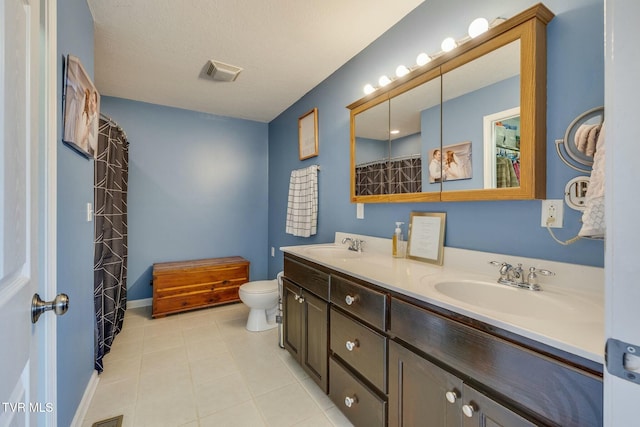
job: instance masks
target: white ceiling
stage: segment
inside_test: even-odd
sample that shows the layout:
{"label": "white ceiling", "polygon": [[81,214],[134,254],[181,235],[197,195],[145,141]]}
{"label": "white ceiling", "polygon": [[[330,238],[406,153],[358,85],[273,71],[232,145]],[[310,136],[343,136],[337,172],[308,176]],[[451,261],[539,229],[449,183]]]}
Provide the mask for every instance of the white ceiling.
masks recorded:
{"label": "white ceiling", "polygon": [[[417,6],[422,0],[95,0],[88,0],[95,27],[95,54],[94,79],[100,94],[268,123],[358,53]],[[202,78],[203,69],[210,58],[244,68],[235,82],[217,82]]]}

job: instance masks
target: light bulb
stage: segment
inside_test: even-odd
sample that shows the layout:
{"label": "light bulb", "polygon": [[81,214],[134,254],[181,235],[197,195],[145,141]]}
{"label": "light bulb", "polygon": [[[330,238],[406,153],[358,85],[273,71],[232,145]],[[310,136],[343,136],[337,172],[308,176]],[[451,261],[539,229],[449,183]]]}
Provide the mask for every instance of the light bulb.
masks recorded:
{"label": "light bulb", "polygon": [[416,62],[418,66],[422,66],[426,64],[431,61],[431,60],[430,56],[423,52],[418,55],[416,59]]}
{"label": "light bulb", "polygon": [[395,73],[397,77],[402,77],[408,74],[409,73],[409,69],[405,66],[404,65],[400,65],[396,68]]}
{"label": "light bulb", "polygon": [[376,90],[375,89],[371,84],[366,84],[363,89],[364,93],[367,95],[372,93]]}
{"label": "light bulb", "polygon": [[379,78],[378,82],[381,87],[383,87],[390,83],[391,81],[389,77],[385,75],[383,75]]}
{"label": "light bulb", "polygon": [[391,135],[395,135],[400,133],[400,131],[396,129],[392,130],[390,132]]}
{"label": "light bulb", "polygon": [[456,40],[451,37],[447,37],[449,38],[444,39],[441,45],[441,49],[445,52],[448,52],[452,50],[457,47],[457,45]]}
{"label": "light bulb", "polygon": [[477,18],[469,24],[468,33],[471,38],[474,38],[488,30],[489,26],[487,19],[483,18]]}

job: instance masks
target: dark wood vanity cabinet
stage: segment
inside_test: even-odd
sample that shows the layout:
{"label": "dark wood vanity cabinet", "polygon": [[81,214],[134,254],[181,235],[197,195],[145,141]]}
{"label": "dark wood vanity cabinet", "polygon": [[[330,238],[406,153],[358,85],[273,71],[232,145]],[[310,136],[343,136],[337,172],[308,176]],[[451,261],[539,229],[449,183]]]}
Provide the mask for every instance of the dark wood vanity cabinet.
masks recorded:
{"label": "dark wood vanity cabinet", "polygon": [[[329,283],[329,275],[304,264],[289,259],[285,264],[285,277],[283,281],[283,311],[284,315],[283,336],[284,346],[325,393],[328,393],[328,327],[329,305],[328,301]],[[289,280],[288,273],[297,281]],[[313,289],[321,295],[314,294],[309,288]]]}
{"label": "dark wood vanity cabinet", "polygon": [[529,421],[492,399],[465,384],[461,379],[392,340],[389,345],[389,418],[388,423],[389,427],[404,426],[480,427],[533,427],[537,425]]}
{"label": "dark wood vanity cabinet", "polygon": [[599,427],[603,425],[602,366],[461,315],[374,285],[285,253],[284,306],[284,346],[328,395],[340,410],[357,426],[514,427],[545,426]]}

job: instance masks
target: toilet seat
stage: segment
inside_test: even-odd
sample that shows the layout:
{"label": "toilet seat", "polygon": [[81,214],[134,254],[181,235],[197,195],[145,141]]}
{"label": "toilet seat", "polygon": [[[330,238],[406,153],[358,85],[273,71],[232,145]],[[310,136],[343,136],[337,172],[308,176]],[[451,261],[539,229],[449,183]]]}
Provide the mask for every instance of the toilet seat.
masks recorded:
{"label": "toilet seat", "polygon": [[247,293],[254,294],[263,294],[267,293],[278,292],[277,280],[264,280],[258,281],[248,282],[240,286],[240,290]]}

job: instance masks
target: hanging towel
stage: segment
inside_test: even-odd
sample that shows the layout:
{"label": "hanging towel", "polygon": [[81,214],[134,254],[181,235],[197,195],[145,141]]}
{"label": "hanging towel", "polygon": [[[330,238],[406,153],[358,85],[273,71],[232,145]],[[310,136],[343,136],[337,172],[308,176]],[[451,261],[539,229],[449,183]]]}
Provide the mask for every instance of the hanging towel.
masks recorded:
{"label": "hanging towel", "polygon": [[306,168],[292,171],[290,179],[286,225],[286,233],[301,237],[308,237],[316,234],[317,230],[318,200],[318,182],[317,178],[318,166],[313,165]]}
{"label": "hanging towel", "polygon": [[605,127],[603,123],[598,136],[594,158],[593,167],[585,199],[585,209],[582,218],[583,225],[579,233],[580,237],[601,238],[605,238],[605,232],[604,199],[605,175]]}

